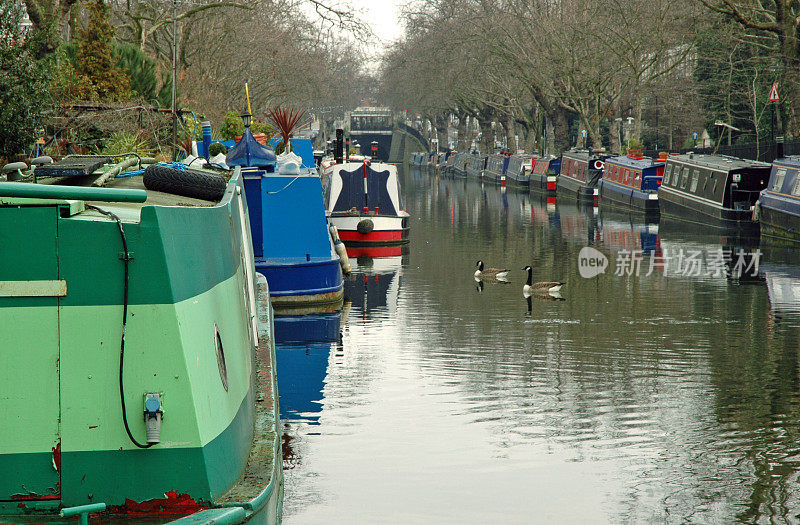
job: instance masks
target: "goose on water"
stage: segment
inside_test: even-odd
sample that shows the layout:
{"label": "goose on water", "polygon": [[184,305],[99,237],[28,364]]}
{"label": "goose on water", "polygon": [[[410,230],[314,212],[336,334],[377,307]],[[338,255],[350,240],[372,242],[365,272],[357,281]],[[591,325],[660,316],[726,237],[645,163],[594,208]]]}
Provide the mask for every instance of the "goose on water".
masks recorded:
{"label": "goose on water", "polygon": [[523,288],[523,294],[540,293],[552,293],[559,292],[561,288],[565,283],[556,281],[548,282],[540,282],[532,283],[532,266],[527,266],[521,269],[527,271],[527,281]]}
{"label": "goose on water", "polygon": [[477,278],[504,279],[508,276],[509,270],[505,269],[493,268],[484,268],[484,264],[482,260],[478,260],[476,264],[477,269],[473,275]]}

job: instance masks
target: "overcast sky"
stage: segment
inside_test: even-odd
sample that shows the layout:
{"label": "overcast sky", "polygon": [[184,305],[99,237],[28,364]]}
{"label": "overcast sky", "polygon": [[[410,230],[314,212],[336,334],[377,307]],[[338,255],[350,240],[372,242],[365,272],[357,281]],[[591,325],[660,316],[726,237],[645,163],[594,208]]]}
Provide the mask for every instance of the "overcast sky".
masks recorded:
{"label": "overcast sky", "polygon": [[350,0],[349,4],[355,9],[361,11],[366,21],[381,41],[381,45],[385,45],[397,39],[402,35],[403,29],[400,23],[400,7],[403,0]]}

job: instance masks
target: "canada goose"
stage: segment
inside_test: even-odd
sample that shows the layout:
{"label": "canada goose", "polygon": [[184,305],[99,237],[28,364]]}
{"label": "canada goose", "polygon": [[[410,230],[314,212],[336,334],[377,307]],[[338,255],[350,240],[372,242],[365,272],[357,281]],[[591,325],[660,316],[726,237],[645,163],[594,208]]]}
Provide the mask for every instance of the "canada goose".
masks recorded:
{"label": "canada goose", "polygon": [[561,288],[565,283],[563,282],[540,282],[532,283],[532,270],[531,266],[527,266],[521,269],[526,270],[528,275],[526,284],[523,287],[523,294],[542,293],[550,292],[549,293],[559,292]]}
{"label": "canada goose", "polygon": [[510,270],[505,269],[493,268],[484,268],[484,264],[482,260],[478,260],[476,264],[477,269],[473,275],[477,278],[482,278],[497,279],[501,280],[506,278]]}

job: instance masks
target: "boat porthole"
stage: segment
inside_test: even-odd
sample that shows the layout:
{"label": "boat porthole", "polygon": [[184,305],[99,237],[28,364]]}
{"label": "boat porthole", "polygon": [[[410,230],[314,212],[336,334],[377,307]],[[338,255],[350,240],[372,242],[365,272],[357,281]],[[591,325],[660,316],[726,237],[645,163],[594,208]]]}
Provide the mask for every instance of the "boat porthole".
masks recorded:
{"label": "boat porthole", "polygon": [[227,371],[223,347],[219,330],[217,324],[214,325],[215,331],[215,345],[218,368],[223,387],[228,392],[228,380]]}

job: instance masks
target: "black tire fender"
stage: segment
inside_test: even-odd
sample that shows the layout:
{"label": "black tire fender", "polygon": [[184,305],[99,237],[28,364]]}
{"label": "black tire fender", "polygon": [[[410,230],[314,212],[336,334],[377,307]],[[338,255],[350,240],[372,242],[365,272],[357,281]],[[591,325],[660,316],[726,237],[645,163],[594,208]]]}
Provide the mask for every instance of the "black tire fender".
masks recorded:
{"label": "black tire fender", "polygon": [[357,230],[359,234],[364,235],[368,234],[374,230],[374,224],[372,220],[367,218],[360,221],[357,225]]}
{"label": "black tire fender", "polygon": [[162,165],[155,164],[147,167],[143,175],[143,181],[145,189],[211,201],[219,201],[224,194],[227,184],[225,178],[220,175],[190,170],[182,170]]}

